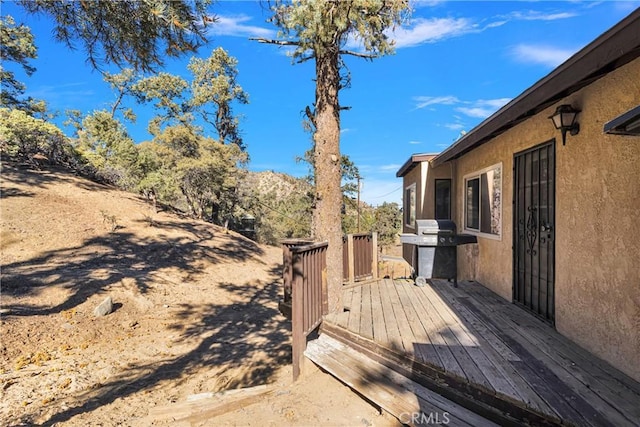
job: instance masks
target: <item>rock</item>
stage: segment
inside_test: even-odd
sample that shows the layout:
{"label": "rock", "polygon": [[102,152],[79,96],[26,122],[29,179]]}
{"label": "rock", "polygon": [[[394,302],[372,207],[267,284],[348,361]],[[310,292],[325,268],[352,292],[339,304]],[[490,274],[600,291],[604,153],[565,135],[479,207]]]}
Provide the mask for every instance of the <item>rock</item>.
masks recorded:
{"label": "rock", "polygon": [[128,321],[122,323],[122,324],[124,328],[133,329],[137,328],[139,325],[138,321],[134,320],[130,320]]}
{"label": "rock", "polygon": [[97,306],[94,310],[94,315],[97,317],[101,317],[105,316],[109,314],[113,311],[113,305],[112,298],[109,296]]}

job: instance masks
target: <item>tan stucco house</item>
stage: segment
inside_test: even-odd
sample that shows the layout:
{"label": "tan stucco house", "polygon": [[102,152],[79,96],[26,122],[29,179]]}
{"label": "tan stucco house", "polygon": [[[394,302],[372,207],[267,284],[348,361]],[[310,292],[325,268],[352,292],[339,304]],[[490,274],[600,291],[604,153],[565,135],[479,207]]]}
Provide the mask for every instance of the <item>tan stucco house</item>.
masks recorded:
{"label": "tan stucco house", "polygon": [[[458,247],[458,277],[462,280],[474,280],[553,325],[559,332],[640,382],[640,13],[638,9],[469,132],[440,154],[420,154],[412,156],[396,173],[404,182],[404,233],[414,233],[415,218],[453,219],[460,233],[476,234],[478,243]],[[565,130],[566,143],[550,116],[570,108],[578,112],[576,118],[580,129]],[[405,259],[410,260],[410,248],[405,248]]]}

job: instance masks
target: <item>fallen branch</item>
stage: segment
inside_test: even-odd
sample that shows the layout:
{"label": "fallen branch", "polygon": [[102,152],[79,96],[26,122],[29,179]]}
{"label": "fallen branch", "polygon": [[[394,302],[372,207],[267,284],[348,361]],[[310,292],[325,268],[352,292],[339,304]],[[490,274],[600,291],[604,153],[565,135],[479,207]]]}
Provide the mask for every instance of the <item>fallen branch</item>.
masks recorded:
{"label": "fallen branch", "polygon": [[265,385],[261,385],[254,387],[222,391],[220,392],[202,393],[188,396],[186,401],[165,406],[150,409],[149,416],[153,421],[166,420],[170,420],[176,422],[186,421],[191,423],[205,421],[213,417],[227,413],[257,402],[274,391]]}

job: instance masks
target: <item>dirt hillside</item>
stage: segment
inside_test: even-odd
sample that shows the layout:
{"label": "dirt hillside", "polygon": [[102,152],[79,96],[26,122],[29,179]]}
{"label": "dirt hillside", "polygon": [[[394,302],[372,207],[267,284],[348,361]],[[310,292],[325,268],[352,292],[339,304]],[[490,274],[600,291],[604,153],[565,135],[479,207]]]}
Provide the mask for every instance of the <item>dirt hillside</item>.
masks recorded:
{"label": "dirt hillside", "polygon": [[[383,415],[327,375],[313,369],[304,380],[291,385],[290,325],[276,309],[281,285],[281,248],[261,246],[236,234],[210,224],[155,210],[140,197],[76,177],[62,170],[29,170],[5,163],[1,172],[0,259],[2,270],[0,325],[0,425],[130,426],[177,425],[171,408],[185,408],[185,403],[195,395],[267,385],[270,393],[227,411],[223,418],[201,417],[186,425],[394,425],[395,421]],[[113,312],[99,318],[93,312],[107,297],[113,301]]]}

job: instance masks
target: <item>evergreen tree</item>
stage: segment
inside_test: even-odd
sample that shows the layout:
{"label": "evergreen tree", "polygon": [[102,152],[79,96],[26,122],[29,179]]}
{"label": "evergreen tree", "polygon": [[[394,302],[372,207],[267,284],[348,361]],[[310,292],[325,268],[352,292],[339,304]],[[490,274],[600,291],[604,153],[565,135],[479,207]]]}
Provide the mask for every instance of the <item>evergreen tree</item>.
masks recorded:
{"label": "evergreen tree", "polygon": [[44,113],[46,107],[44,102],[30,98],[22,99],[26,88],[25,84],[17,79],[15,72],[6,69],[7,63],[14,63],[20,67],[27,76],[31,76],[36,70],[30,63],[31,59],[37,59],[37,49],[34,43],[34,38],[29,27],[23,24],[17,25],[12,16],[0,16],[0,78],[1,82],[0,107],[19,109],[32,113]]}
{"label": "evergreen tree", "polygon": [[171,58],[194,52],[206,42],[206,25],[216,19],[206,14],[211,0],[81,0],[77,1],[21,0],[20,3],[28,13],[48,15],[54,22],[54,35],[57,40],[64,43],[72,50],[79,44],[87,53],[87,61],[94,69],[101,69],[104,64],[114,64],[122,68],[128,64],[136,70],[145,72],[154,71],[162,67],[166,58]]}
{"label": "evergreen tree", "polygon": [[[313,108],[307,107],[306,112],[313,130],[315,194],[315,206],[313,220],[313,233],[315,238],[329,243],[327,255],[327,270],[329,311],[342,311],[342,240],[341,211],[342,201],[341,180],[342,174],[340,148],[340,113],[339,90],[349,85],[349,74],[345,73],[343,55],[351,55],[369,59],[392,52],[393,46],[384,31],[400,23],[409,9],[408,0],[294,0],[290,1],[275,1],[272,7],[273,16],[271,20],[281,31],[279,40],[256,39],[262,42],[294,47],[292,59],[299,62],[314,60],[316,89]],[[350,37],[359,40],[365,53],[344,49]]]}

